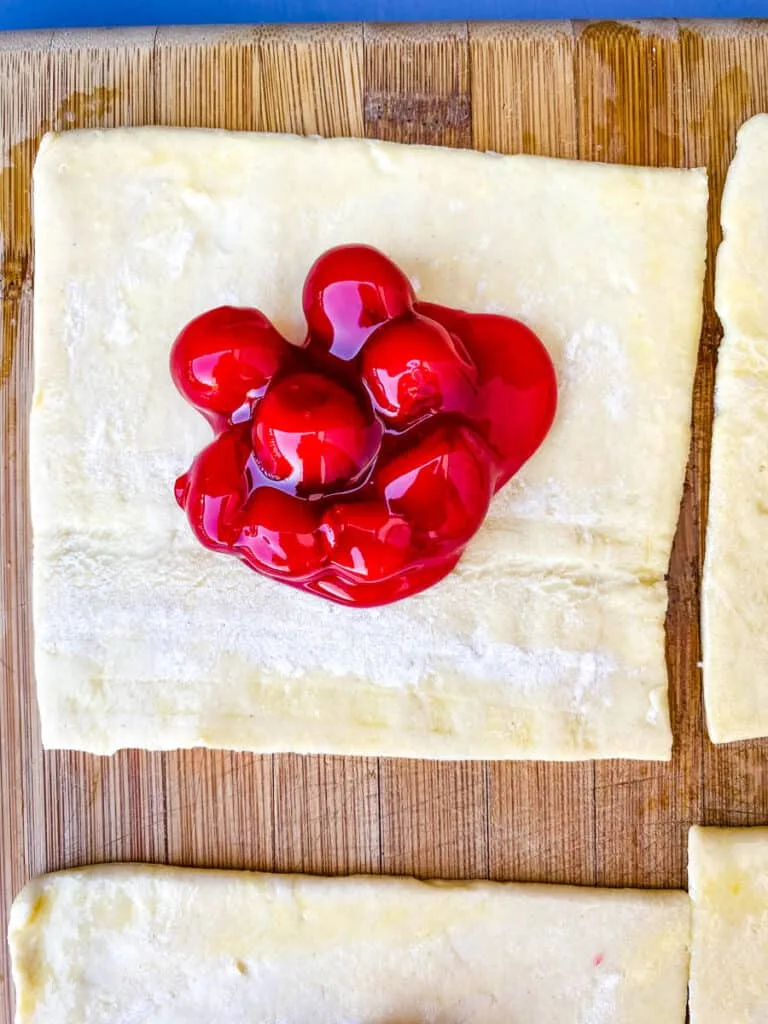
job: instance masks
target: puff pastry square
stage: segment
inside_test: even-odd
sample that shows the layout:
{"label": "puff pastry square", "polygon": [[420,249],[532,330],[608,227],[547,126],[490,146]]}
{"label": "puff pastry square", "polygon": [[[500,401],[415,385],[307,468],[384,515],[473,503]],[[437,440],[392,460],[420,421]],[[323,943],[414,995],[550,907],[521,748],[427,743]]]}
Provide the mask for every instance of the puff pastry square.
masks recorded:
{"label": "puff pastry square", "polygon": [[[705,172],[604,166],[372,142],[150,128],[69,133],[44,139],[35,172],[35,391],[31,422],[31,492],[34,545],[35,655],[44,744],[107,753],[121,747],[166,748],[199,745],[254,750],[466,758],[668,758],[671,746],[664,647],[667,569],[688,452],[691,394],[701,317],[707,195]],[[304,336],[299,294],[307,269],[326,247],[353,240],[379,246],[407,271],[420,297],[474,311],[495,311],[520,317],[539,333],[555,360],[561,397],[556,423],[542,449],[494,501],[488,520],[453,575],[430,591],[392,606],[366,611],[338,607],[264,579],[234,561],[201,549],[173,500],[173,481],[208,439],[207,427],[174,390],[167,367],[170,344],[189,318],[220,303],[259,306],[293,340]]]}
{"label": "puff pastry square", "polygon": [[684,893],[595,890],[554,886],[481,883],[427,883],[389,877],[334,879],[119,865],[51,875],[32,882],[18,898],[11,912],[10,939],[17,996],[17,1024],[124,1024],[141,1021],[175,1024],[278,1022],[282,1024],[406,1024],[682,1024],[685,1014],[689,929],[689,903]]}
{"label": "puff pastry square", "polygon": [[704,691],[708,732],[714,743],[768,736],[768,114],[753,118],[739,131],[736,155],[728,173],[722,204],[723,241],[717,258],[715,302],[724,330],[717,367],[706,557],[702,585],[702,635]]}
{"label": "puff pastry square", "polygon": [[692,902],[692,936],[690,992],[690,1024],[762,1024],[768,1017],[768,828],[694,828],[689,832],[689,891]]}

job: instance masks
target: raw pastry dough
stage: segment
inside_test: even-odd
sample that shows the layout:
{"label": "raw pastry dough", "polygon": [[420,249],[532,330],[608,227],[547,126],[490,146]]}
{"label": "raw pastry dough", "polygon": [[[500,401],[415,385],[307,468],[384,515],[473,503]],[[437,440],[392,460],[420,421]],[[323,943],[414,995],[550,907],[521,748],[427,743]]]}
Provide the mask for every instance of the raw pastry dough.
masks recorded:
{"label": "raw pastry dough", "polygon": [[692,929],[690,1003],[690,1024],[764,1024],[768,1019],[768,828],[694,828],[689,832],[689,892],[692,902]]}
{"label": "raw pastry dough", "polygon": [[595,890],[552,886],[481,883],[425,883],[407,879],[367,878],[334,879],[130,866],[101,867],[47,876],[32,882],[18,898],[11,912],[10,939],[18,1002],[17,1024],[89,1024],[251,1022],[293,1024],[379,1024],[408,1021],[428,1024],[682,1024],[685,1014],[689,932],[689,903],[684,893]]}
{"label": "raw pastry dough", "polygon": [[[47,136],[36,167],[35,392],[31,424],[36,669],[45,744],[108,753],[119,747],[221,746],[254,750],[487,758],[669,757],[670,745],[664,652],[665,581],[688,449],[691,391],[700,325],[708,192],[704,172],[614,167],[366,142],[150,128]],[[539,332],[556,361],[560,386],[559,418],[541,451],[495,501],[488,521],[454,575],[425,594],[382,609],[363,611],[335,606],[270,581],[198,545],[173,499],[171,484],[209,437],[206,426],[173,389],[167,366],[169,346],[183,323],[206,308],[227,302],[261,307],[293,339],[301,338],[300,288],[309,265],[327,246],[351,240],[376,244],[408,271],[421,297],[471,310],[517,314]]]}
{"label": "raw pastry dough", "polygon": [[768,114],[751,119],[739,132],[737,152],[727,177],[721,215],[724,237],[717,259],[715,303],[724,328],[717,369],[707,545],[702,592],[703,677],[708,731],[715,743],[768,735]]}

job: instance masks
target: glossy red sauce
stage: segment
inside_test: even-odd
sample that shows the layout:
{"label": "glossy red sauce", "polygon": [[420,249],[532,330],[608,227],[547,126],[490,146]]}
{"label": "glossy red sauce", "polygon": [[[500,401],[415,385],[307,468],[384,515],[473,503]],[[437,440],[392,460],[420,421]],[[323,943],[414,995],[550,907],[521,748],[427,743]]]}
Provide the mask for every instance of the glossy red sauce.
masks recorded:
{"label": "glossy red sauce", "polygon": [[485,516],[492,496],[538,448],[552,424],[556,406],[556,377],[548,352],[530,329],[508,317],[472,314],[416,300],[407,278],[384,254],[367,246],[347,245],[325,252],[309,271],[302,299],[309,332],[302,347],[289,344],[259,310],[224,307],[203,314],[183,329],[171,352],[171,373],[180,393],[207,418],[216,436],[176,484],[176,496],[199,540],[209,549],[233,554],[261,573],[340,603],[362,606],[381,605],[421,591],[450,573]]}

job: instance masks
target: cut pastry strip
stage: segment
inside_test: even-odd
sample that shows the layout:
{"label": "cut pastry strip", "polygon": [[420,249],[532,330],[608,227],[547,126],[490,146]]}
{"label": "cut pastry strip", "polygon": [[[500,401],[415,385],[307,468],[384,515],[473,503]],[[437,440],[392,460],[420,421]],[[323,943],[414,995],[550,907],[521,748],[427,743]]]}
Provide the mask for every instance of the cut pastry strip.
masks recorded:
{"label": "cut pastry strip", "polygon": [[408,879],[368,878],[331,879],[122,865],[101,867],[46,876],[31,883],[18,898],[11,913],[10,939],[18,1003],[17,1024],[53,1024],[76,1021],[101,1024],[146,1020],[168,1023],[280,1021],[284,1024],[381,1024],[386,1021],[570,1024],[683,1024],[688,964],[689,910],[685,893],[596,890],[553,886],[482,883],[424,883]]}
{"label": "cut pastry strip", "polygon": [[690,1024],[757,1024],[768,1019],[768,828],[694,828],[689,832],[689,892],[692,902],[692,931],[690,1001]]}
{"label": "cut pastry strip", "polygon": [[[667,568],[688,450],[691,391],[700,326],[707,195],[704,172],[614,167],[365,142],[162,129],[73,132],[44,140],[36,170],[35,394],[31,422],[31,496],[34,537],[35,654],[44,743],[107,753],[121,747],[216,746],[250,749],[447,757],[668,757],[671,749],[663,639]],[[488,519],[451,575],[430,591],[373,611],[339,608],[258,577],[231,560],[200,550],[174,500],[173,482],[209,438],[204,423],[176,392],[167,369],[170,346],[178,331],[200,311],[226,303],[259,307],[293,341],[302,338],[301,283],[314,258],[331,246],[352,240],[378,246],[409,274],[420,299],[522,318],[539,334],[555,361],[560,388],[557,421],[541,449],[493,502]]]}
{"label": "cut pastry strip", "polygon": [[768,735],[768,115],[761,115],[746,123],[739,132],[737,151],[726,180],[721,217],[724,237],[717,259],[715,302],[724,330],[717,367],[707,542],[702,591],[703,678],[708,732],[715,743]]}

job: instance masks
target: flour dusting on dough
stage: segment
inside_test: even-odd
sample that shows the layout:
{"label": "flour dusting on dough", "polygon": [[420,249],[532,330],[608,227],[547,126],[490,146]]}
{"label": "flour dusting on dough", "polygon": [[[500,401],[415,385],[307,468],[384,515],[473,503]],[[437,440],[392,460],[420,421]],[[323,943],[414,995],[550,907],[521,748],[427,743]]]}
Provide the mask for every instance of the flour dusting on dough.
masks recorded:
{"label": "flour dusting on dough", "polygon": [[[528,650],[492,638],[481,623],[468,635],[452,630],[435,618],[413,617],[410,601],[364,611],[345,608],[253,576],[236,562],[208,553],[192,553],[196,562],[218,561],[218,581],[236,583],[243,573],[254,580],[254,600],[269,599],[275,617],[268,632],[250,627],[251,610],[238,604],[236,593],[222,587],[216,594],[218,616],[213,620],[204,606],[171,604],[154,599],[144,571],[129,571],[121,559],[101,560],[102,585],[122,583],[122,603],[90,609],[88,617],[81,614],[88,597],[68,601],[67,594],[88,594],[92,567],[81,551],[72,551],[57,577],[48,582],[49,600],[59,608],[54,622],[41,624],[40,643],[73,658],[89,643],[92,656],[108,660],[127,658],[135,680],[156,678],[188,684],[201,677],[215,678],[222,673],[218,661],[224,651],[259,666],[259,671],[296,680],[313,678],[319,665],[336,679],[355,678],[386,688],[413,689],[424,683],[439,683],[443,676],[463,676],[481,684],[504,683],[537,704],[581,715],[592,705],[609,706],[613,679],[620,667],[612,655],[596,651],[577,652],[553,647]],[[116,618],[128,624],[152,600],[153,614],[143,622],[140,635],[127,634],[102,650],[99,638]],[[168,640],[184,631],[197,637],[182,653]],[[167,562],[162,551],[147,550],[143,556],[160,567]],[[304,624],[297,644],[296,617]],[[364,641],[356,627],[365,623]]]}
{"label": "flour dusting on dough", "polygon": [[573,333],[566,343],[562,370],[562,389],[571,389],[586,377],[594,381],[603,381],[602,396],[603,407],[611,421],[625,420],[629,413],[630,396],[628,386],[630,369],[626,353],[614,329],[607,325],[589,319],[581,329]]}
{"label": "flour dusting on dough", "polygon": [[592,1004],[586,1011],[583,1018],[583,1024],[614,1024],[617,1019],[617,997],[620,990],[621,976],[618,972],[599,972],[593,991]]}

